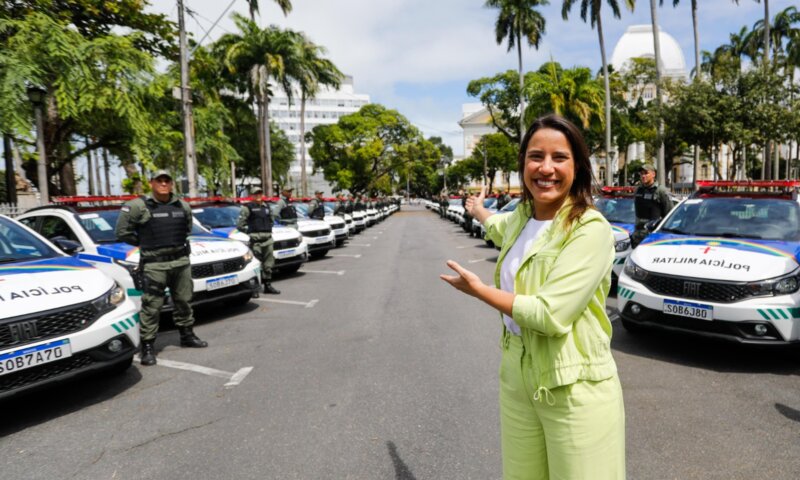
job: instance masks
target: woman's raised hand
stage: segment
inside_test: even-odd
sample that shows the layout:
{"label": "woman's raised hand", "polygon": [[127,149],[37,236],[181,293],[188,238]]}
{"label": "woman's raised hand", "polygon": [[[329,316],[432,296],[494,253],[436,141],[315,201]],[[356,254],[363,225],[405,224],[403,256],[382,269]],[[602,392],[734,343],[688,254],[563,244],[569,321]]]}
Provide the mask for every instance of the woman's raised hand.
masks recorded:
{"label": "woman's raised hand", "polygon": [[477,197],[471,196],[466,200],[465,209],[470,215],[479,219],[478,210],[484,207],[483,206],[486,194],[486,189],[485,185],[482,185],[479,195]]}
{"label": "woman's raised hand", "polygon": [[440,275],[440,278],[450,284],[457,289],[472,296],[477,296],[477,290],[484,285],[478,276],[472,272],[463,268],[459,264],[452,260],[448,260],[446,264],[450,268],[455,271],[458,275]]}

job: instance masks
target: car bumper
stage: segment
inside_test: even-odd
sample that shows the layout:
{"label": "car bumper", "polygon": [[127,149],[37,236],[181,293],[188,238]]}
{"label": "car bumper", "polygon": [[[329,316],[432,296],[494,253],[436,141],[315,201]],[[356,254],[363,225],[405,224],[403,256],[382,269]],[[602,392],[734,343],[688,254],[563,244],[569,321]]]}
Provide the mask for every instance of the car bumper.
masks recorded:
{"label": "car bumper", "polygon": [[[621,318],[630,324],[651,328],[685,333],[743,344],[762,345],[787,345],[800,343],[800,310],[794,307],[798,301],[791,296],[763,298],[756,298],[730,303],[716,303],[700,300],[672,297],[656,294],[623,274],[619,279],[619,285],[617,291],[617,300]],[[710,320],[699,319],[664,313],[664,300],[671,300],[706,305],[714,308]],[[759,329],[766,329],[763,334],[757,334],[756,325],[762,325]]]}
{"label": "car bumper", "polygon": [[[94,322],[87,329],[25,345],[5,348],[0,353],[5,354],[68,338],[71,349],[71,356],[55,361],[28,368],[0,376],[0,399],[72,379],[95,372],[113,368],[130,361],[137,350],[139,343],[138,315],[134,303],[128,299],[123,304]],[[112,352],[108,345],[115,340],[119,340],[122,346],[118,351]]]}

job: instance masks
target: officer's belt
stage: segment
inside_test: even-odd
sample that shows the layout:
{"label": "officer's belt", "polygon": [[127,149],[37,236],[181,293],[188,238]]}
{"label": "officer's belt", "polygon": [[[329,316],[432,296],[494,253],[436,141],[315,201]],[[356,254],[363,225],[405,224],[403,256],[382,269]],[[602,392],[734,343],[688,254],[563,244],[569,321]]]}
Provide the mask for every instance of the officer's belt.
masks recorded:
{"label": "officer's belt", "polygon": [[143,255],[140,256],[140,263],[168,262],[180,259],[188,256],[188,252],[185,248],[184,250],[173,254],[152,256],[153,257],[148,256],[146,257]]}

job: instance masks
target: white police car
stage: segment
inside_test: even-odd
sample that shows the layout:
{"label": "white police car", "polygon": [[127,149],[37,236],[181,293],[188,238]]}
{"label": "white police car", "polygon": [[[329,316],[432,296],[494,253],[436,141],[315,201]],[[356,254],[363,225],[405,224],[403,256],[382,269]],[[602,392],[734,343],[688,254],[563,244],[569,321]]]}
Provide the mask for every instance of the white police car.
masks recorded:
{"label": "white police car", "polygon": [[632,251],[630,238],[635,228],[635,213],[633,193],[636,187],[603,187],[599,196],[594,199],[596,208],[602,213],[611,226],[615,241],[615,257],[612,271],[611,296],[615,295],[619,277],[623,268],[625,261]]}
{"label": "white police car", "polygon": [[[202,226],[210,230],[212,234],[222,237],[240,241],[247,245],[250,240],[247,234],[238,230],[236,226],[241,205],[228,202],[215,202],[213,203],[202,203],[198,205],[193,205],[193,215],[196,221],[200,222]],[[302,235],[293,228],[282,226],[276,223],[272,228],[273,248],[273,254],[275,261],[275,269],[283,273],[292,273],[297,271],[303,263],[308,260],[307,246]]]}
{"label": "white police car", "polygon": [[[80,197],[56,199],[76,206],[52,205],[32,209],[18,217],[19,221],[51,240],[62,238],[74,241],[81,247],[77,250],[64,250],[70,254],[76,254],[77,258],[90,263],[106,273],[127,289],[127,293],[139,303],[142,292],[135,289],[129,271],[137,267],[139,260],[139,248],[119,241],[116,237],[114,229],[120,212],[120,206],[80,207]],[[196,224],[189,238],[191,251],[190,258],[193,287],[192,305],[228,300],[239,303],[246,303],[258,293],[260,280],[260,264],[253,256],[248,247],[240,242],[215,236]],[[165,311],[173,308],[169,296],[165,305]],[[115,197],[106,197],[118,202],[125,198]]]}
{"label": "white police car", "polygon": [[618,305],[623,326],[632,331],[645,327],[685,332],[748,344],[776,345],[794,343],[800,340],[800,208],[797,194],[800,182],[765,181],[761,182],[698,182],[698,191],[676,207],[629,256],[619,280]]}
{"label": "white police car", "polygon": [[64,380],[98,370],[123,371],[129,367],[139,344],[138,309],[117,282],[89,264],[64,254],[43,238],[15,221],[0,215],[0,399],[47,384]]}
{"label": "white police car", "polygon": [[[335,236],[329,225],[325,221],[307,218],[305,206],[301,203],[294,203],[292,204],[297,214],[297,230],[303,235],[311,258],[320,258],[325,256],[331,248],[335,248]],[[273,206],[273,215],[276,215],[277,205]]]}

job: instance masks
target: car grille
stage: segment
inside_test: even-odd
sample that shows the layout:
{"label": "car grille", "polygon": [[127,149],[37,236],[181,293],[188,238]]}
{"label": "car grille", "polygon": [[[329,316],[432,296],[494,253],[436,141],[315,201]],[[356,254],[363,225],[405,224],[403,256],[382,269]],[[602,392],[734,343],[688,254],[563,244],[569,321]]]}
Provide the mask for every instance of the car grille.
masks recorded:
{"label": "car grille", "polygon": [[325,229],[301,232],[303,236],[315,238],[316,237],[326,236],[330,234],[331,232],[330,228],[325,228]]}
{"label": "car grille", "polygon": [[66,359],[23,370],[0,377],[0,393],[16,389],[54,377],[62,375],[74,370],[82,369],[94,362],[88,353],[78,353]]}
{"label": "car grille", "polygon": [[[23,345],[73,333],[84,329],[91,325],[99,316],[98,310],[88,302],[77,306],[73,305],[67,308],[52,310],[3,320],[0,326],[0,348],[4,349],[11,346]],[[35,322],[35,334],[23,340],[14,340],[10,326],[20,322]]]}
{"label": "car grille", "polygon": [[299,238],[292,239],[285,240],[273,242],[273,250],[281,250],[291,248],[299,247],[303,239]]}
{"label": "car grille", "polygon": [[205,264],[192,265],[191,270],[191,274],[192,278],[203,278],[240,271],[244,268],[246,264],[243,257],[239,257],[239,258],[216,262],[205,263]]}
{"label": "car grille", "polygon": [[331,224],[331,227],[335,230],[342,229],[346,227],[346,224],[344,223],[341,223],[337,224]]}
{"label": "car grille", "polygon": [[[643,283],[647,288],[656,293],[669,296],[709,301],[721,303],[732,303],[750,297],[750,293],[744,283],[700,281],[696,280],[650,273]],[[700,284],[689,288],[689,283]]]}

